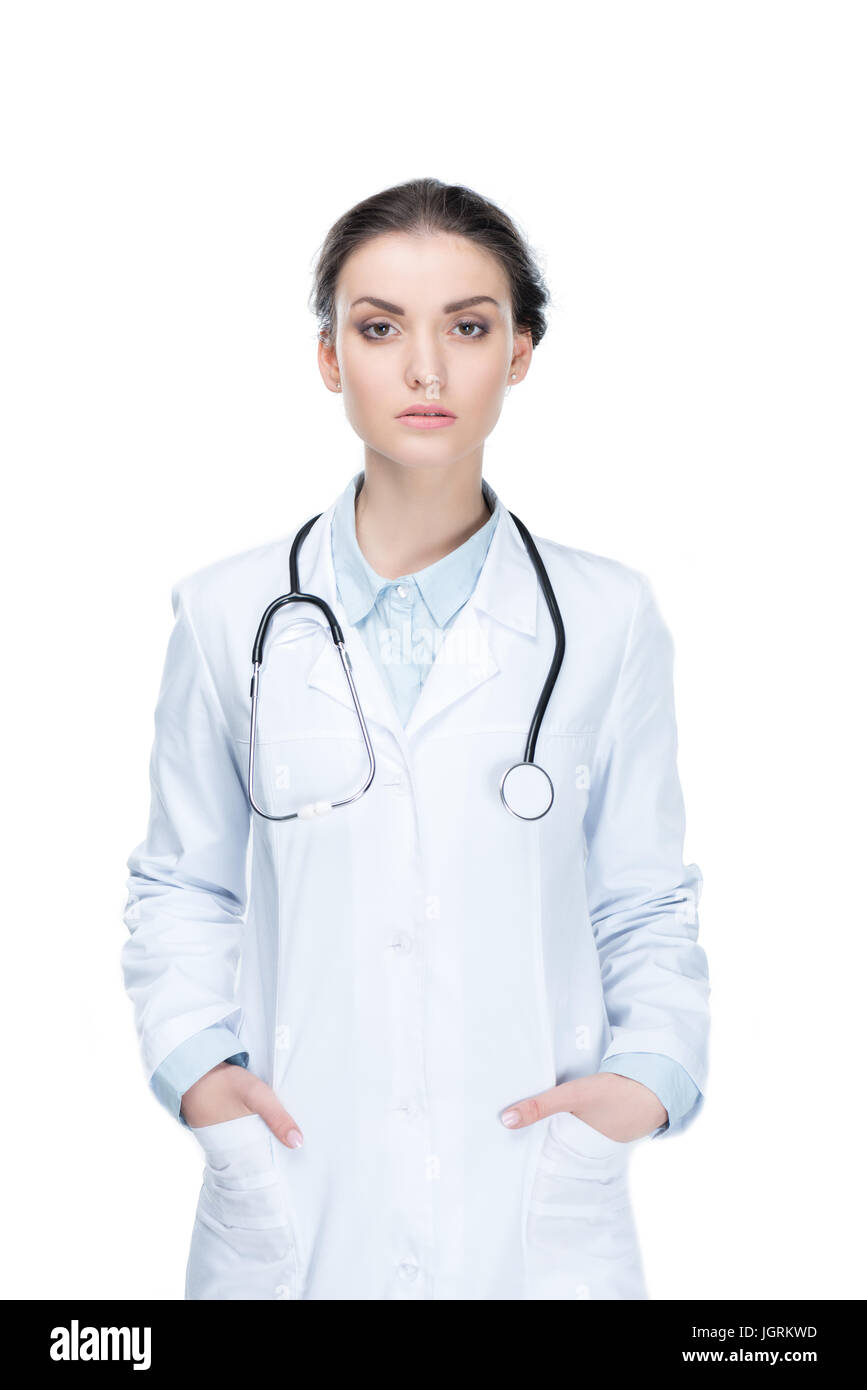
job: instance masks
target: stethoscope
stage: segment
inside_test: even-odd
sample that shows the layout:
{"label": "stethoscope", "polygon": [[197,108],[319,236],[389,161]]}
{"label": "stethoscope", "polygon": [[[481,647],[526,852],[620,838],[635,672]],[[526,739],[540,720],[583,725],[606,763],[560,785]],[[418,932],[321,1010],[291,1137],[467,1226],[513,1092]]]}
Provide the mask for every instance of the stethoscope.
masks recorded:
{"label": "stethoscope", "polygon": [[[374,752],[352,673],[352,665],[338,621],[328,603],[319,596],[298,592],[298,555],[303,541],[321,513],[308,520],[295,535],[290,554],[290,592],[275,599],[265,611],[260,621],[252,652],[251,715],[247,790],[251,806],[260,816],[271,821],[315,818],[356,801],[370,788],[375,772]],[[285,604],[306,603],[318,607],[327,620],[332,639],[343,668],[367,754],[369,769],[363,785],[351,795],[336,801],[322,800],[305,804],[295,811],[282,815],[272,815],[257,804],[253,791],[258,701],[263,646],[272,618]],[[554,790],[550,777],[534,758],[539,729],[559,673],[565,649],[564,625],[550,579],[530,533],[517,516],[510,512],[532,561],[553,623],[556,639],[554,655],[528,731],[523,760],[505,770],[499,784],[500,800],[511,814],[525,821],[538,820],[548,812],[553,802]]]}

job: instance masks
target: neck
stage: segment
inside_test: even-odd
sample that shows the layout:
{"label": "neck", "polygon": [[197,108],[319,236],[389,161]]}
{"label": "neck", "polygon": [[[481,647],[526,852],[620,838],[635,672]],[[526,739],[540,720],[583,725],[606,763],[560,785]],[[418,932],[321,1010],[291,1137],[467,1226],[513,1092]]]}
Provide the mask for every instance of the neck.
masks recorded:
{"label": "neck", "polygon": [[465,462],[452,465],[406,468],[390,460],[368,461],[355,506],[357,542],[366,560],[382,578],[392,579],[421,570],[455,550],[485,524],[491,514],[481,490],[481,462],[469,468]]}

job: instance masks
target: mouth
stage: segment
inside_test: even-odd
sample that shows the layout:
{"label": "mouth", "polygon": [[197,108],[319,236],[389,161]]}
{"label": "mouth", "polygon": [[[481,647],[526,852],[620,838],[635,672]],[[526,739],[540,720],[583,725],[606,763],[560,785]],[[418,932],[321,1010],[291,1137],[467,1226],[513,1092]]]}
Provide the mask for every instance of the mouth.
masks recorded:
{"label": "mouth", "polygon": [[457,417],[450,411],[438,408],[414,407],[410,407],[403,411],[397,418],[420,417],[436,417],[453,419]]}
{"label": "mouth", "polygon": [[406,427],[419,431],[433,431],[450,427],[456,423],[456,417],[450,414],[429,412],[421,413],[409,412],[396,417]]}

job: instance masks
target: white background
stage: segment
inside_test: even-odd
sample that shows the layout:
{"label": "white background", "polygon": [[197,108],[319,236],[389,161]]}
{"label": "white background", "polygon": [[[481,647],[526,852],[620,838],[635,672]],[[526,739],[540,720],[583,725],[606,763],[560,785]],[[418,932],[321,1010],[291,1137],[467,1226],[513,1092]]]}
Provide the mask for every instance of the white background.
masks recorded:
{"label": "white background", "polygon": [[127,854],[146,832],[149,753],[174,580],[213,559],[281,536],[332,501],[362,463],[362,446],[315,367],[316,322],[306,306],[314,256],[330,224],[359,198],[415,176],[468,184],[503,205],[540,255],[553,296],[549,330],[486,447],[485,473],[505,504],[541,536],[620,559],[649,575],[675,640],[681,774],[688,817],[686,856],[704,871],[700,934],[712,971],[711,1078],[704,1115],[687,1133],[638,1148],[631,1182],[651,1297],[864,1298],[864,844],[863,518],[865,335],[865,7],[841,3],[450,4],[310,7],[263,3],[30,3],[2,7],[2,363],[5,774],[3,1296],[179,1299],[202,1166],[198,1144],[161,1109],[146,1084],[120,971]]}

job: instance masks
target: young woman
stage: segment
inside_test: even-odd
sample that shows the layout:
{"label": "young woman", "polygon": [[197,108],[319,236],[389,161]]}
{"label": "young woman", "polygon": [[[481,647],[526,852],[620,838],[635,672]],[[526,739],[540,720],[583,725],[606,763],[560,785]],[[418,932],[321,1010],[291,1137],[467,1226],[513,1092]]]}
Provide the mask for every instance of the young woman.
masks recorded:
{"label": "young woman", "polygon": [[698,1115],[706,1083],[709,991],[705,953],[697,943],[698,868],[682,864],[683,806],[677,771],[671,641],[646,578],[629,566],[529,533],[482,476],[484,447],[511,387],[523,381],[545,329],[546,290],[529,248],[505,212],[471,190],[424,179],[386,190],[350,209],[328,233],[315,270],[320,372],[364,444],[364,466],[310,526],[186,576],[172,591],[175,617],[156,714],[148,837],[131,853],[124,970],[152,1088],[199,1144],[205,1164],[187,1272],[187,1299],[643,1299],[647,1296],[627,1185],[629,1156],[641,1139],[675,1133]]}

